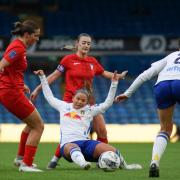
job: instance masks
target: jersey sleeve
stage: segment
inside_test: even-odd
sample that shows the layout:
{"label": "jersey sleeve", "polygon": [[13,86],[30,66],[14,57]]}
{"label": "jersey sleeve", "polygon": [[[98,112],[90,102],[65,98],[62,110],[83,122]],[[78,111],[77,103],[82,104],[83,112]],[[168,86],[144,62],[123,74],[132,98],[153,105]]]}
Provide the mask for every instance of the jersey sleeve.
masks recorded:
{"label": "jersey sleeve", "polygon": [[43,93],[45,98],[52,107],[59,111],[60,111],[63,106],[65,106],[66,103],[65,102],[58,99],[54,97],[52,92],[50,88],[47,80],[45,75],[41,76],[39,76],[42,86]]}
{"label": "jersey sleeve", "polygon": [[21,48],[14,48],[12,49],[4,55],[4,59],[6,60],[10,63],[12,63],[16,61],[21,58],[24,54],[23,52],[25,51]]}
{"label": "jersey sleeve", "polygon": [[64,73],[68,68],[69,63],[68,62],[68,56],[65,56],[62,60],[61,59],[57,68],[58,71],[62,73]]}
{"label": "jersey sleeve", "polygon": [[108,95],[105,101],[102,103],[101,104],[92,106],[92,116],[96,116],[98,114],[104,113],[113,103],[117,88],[118,82],[116,81],[111,83],[110,89],[108,93]]}
{"label": "jersey sleeve", "polygon": [[94,58],[93,59],[95,64],[95,68],[96,70],[95,75],[101,75],[104,71],[104,69],[102,65]]}
{"label": "jersey sleeve", "polygon": [[131,85],[124,93],[127,97],[130,97],[142,84],[148,80],[149,80],[158,75],[165,66],[166,66],[167,62],[167,58],[166,58],[159,60],[152,64],[150,68],[146,70],[137,77]]}

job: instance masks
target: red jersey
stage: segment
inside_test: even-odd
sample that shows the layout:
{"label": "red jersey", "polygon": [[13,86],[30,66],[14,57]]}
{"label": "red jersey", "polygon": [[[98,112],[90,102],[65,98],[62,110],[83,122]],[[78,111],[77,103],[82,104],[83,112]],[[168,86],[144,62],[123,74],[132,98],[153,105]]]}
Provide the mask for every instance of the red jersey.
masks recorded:
{"label": "red jersey", "polygon": [[17,39],[13,41],[12,41],[7,48],[3,56],[3,58],[9,62],[10,64],[9,66],[5,67],[3,72],[0,72],[0,89],[7,89],[11,88],[16,89],[24,89],[24,71],[25,71],[27,67],[26,52],[26,48],[25,44],[21,41]]}
{"label": "red jersey", "polygon": [[88,56],[85,58],[81,58],[75,54],[71,54],[66,56],[61,60],[57,69],[57,70],[61,72],[65,72],[65,82],[66,84],[64,96],[64,101],[68,102],[72,102],[72,98],[76,91],[81,88],[84,87],[85,81],[88,82],[92,83],[93,81],[94,76],[99,75],[101,75],[104,71],[104,69],[94,57]]}

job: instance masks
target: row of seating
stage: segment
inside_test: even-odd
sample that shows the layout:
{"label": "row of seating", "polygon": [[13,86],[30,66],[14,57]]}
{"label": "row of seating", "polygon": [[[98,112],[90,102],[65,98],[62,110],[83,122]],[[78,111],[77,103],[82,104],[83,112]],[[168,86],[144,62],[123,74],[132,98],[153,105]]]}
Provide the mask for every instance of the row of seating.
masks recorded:
{"label": "row of seating", "polygon": [[[114,37],[134,35],[151,34],[178,35],[180,34],[180,27],[177,23],[177,19],[180,18],[179,6],[180,4],[178,0],[168,1],[170,0],[157,0],[156,2],[143,0],[120,0],[122,1],[114,0],[109,1],[107,0],[100,0],[102,1],[93,0],[89,1],[79,0],[74,1],[70,0],[62,0],[58,2],[58,9],[53,11],[42,7],[49,3],[41,1],[43,4],[41,9],[37,15],[42,17],[44,21],[44,28],[45,36],[49,37],[61,35],[75,36],[82,32],[86,32],[92,34],[96,37]],[[11,29],[12,22],[17,21],[19,18],[18,14],[13,14],[10,12],[0,11],[0,35],[8,36]]]}

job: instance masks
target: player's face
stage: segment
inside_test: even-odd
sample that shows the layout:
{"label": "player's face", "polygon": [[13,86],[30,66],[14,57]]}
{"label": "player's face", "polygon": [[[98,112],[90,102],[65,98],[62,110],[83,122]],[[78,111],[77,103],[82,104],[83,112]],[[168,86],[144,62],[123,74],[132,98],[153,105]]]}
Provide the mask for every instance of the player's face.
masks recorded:
{"label": "player's face", "polygon": [[89,52],[91,45],[91,38],[86,36],[81,36],[83,37],[80,37],[79,41],[77,43],[77,51],[83,54],[87,54]]}
{"label": "player's face", "polygon": [[35,32],[31,34],[27,34],[26,39],[27,45],[30,46],[37,42],[38,40],[39,42],[40,30],[41,29],[37,29],[36,31],[35,29]]}
{"label": "player's face", "polygon": [[75,109],[79,109],[83,107],[88,103],[88,99],[86,94],[80,92],[78,93],[74,96],[72,100],[73,102],[73,106]]}

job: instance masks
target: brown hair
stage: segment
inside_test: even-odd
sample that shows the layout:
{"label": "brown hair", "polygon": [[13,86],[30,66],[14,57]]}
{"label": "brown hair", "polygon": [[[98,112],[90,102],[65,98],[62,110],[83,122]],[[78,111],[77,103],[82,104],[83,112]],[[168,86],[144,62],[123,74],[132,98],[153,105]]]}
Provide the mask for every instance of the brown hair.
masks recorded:
{"label": "brown hair", "polygon": [[40,28],[38,26],[34,21],[30,20],[26,20],[22,22],[15,22],[14,24],[14,28],[11,32],[11,34],[15,35],[24,36],[22,35],[26,32],[30,34],[34,33],[35,31],[36,30]]}
{"label": "brown hair", "polygon": [[[77,49],[75,45],[65,45],[60,49],[63,50],[69,50],[76,51]],[[85,36],[86,37],[90,37],[92,40],[92,38],[89,34],[85,33],[82,33],[78,35],[77,38],[77,42],[79,42],[80,38]]]}
{"label": "brown hair", "polygon": [[80,89],[79,89],[75,92],[75,96],[77,93],[82,93],[86,95],[88,100],[88,103],[92,105],[93,104],[95,103],[95,99],[93,95],[93,90],[92,83],[91,83],[88,81],[84,80],[84,87]]}

